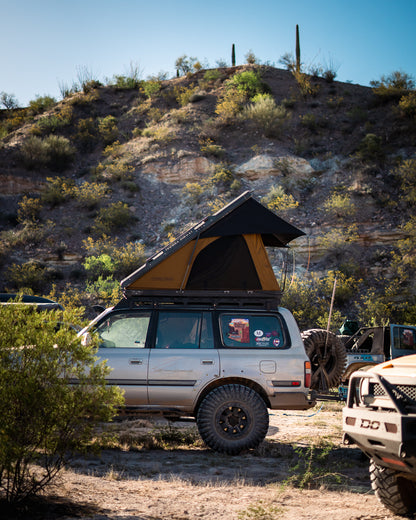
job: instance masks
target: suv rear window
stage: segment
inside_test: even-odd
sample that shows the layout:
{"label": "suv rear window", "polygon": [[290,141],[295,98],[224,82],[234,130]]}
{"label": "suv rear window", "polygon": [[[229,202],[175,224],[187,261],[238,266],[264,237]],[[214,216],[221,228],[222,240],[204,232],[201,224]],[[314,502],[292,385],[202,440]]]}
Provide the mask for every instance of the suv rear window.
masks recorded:
{"label": "suv rear window", "polygon": [[287,347],[281,322],[277,316],[253,315],[244,313],[238,314],[222,314],[220,317],[220,326],[223,345],[227,347],[242,348],[283,348]]}

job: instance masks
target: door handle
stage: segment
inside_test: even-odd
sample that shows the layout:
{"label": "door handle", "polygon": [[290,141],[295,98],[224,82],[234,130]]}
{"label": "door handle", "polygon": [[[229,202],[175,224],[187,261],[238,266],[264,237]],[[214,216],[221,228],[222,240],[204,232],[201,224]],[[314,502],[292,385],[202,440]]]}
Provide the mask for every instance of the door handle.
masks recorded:
{"label": "door handle", "polygon": [[142,359],[132,358],[133,359],[129,359],[129,363],[133,365],[141,365],[143,364],[143,360]]}
{"label": "door handle", "polygon": [[214,361],[212,360],[202,360],[201,363],[203,365],[213,365],[214,363]]}

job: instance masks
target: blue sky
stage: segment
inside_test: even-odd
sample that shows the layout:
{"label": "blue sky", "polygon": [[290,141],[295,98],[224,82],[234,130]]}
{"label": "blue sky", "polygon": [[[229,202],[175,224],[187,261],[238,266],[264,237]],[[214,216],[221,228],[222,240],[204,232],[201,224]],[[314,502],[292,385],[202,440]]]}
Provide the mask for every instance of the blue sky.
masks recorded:
{"label": "blue sky", "polygon": [[414,35],[416,19],[416,0],[209,0],[204,2],[180,0],[0,0],[0,91],[15,95],[22,107],[38,95],[51,95],[60,100],[60,86],[74,84],[81,70],[102,81],[120,74],[128,74],[131,64],[140,69],[143,79],[162,70],[173,77],[175,60],[182,55],[192,56],[214,68],[218,60],[231,61],[231,45],[235,43],[237,64],[244,63],[246,54],[251,50],[259,60],[280,67],[279,60],[283,54],[295,51],[295,26],[299,23],[302,60],[306,65],[334,65],[337,69],[337,80],[368,85],[370,81],[396,70],[401,70],[416,78],[416,39]]}

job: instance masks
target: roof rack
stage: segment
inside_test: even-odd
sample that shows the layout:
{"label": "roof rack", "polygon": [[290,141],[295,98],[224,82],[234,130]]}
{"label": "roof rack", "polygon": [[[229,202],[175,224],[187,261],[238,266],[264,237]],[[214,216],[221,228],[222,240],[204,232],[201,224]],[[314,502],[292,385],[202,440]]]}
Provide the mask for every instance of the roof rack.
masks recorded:
{"label": "roof rack", "polygon": [[282,295],[282,291],[264,291],[260,292],[250,291],[136,291],[121,299],[114,308],[134,308],[146,306],[150,306],[155,308],[166,307],[183,306],[219,308],[233,307],[236,308],[253,308],[267,310],[276,309],[280,304]]}

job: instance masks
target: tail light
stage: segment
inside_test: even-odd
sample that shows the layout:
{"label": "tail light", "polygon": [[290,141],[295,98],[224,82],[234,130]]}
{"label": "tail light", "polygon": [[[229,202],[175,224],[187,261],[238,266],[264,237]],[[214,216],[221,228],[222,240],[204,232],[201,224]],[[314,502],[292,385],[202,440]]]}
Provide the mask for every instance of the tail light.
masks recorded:
{"label": "tail light", "polygon": [[304,383],[306,388],[310,388],[311,384],[312,371],[311,370],[311,362],[309,361],[305,361],[304,364]]}

